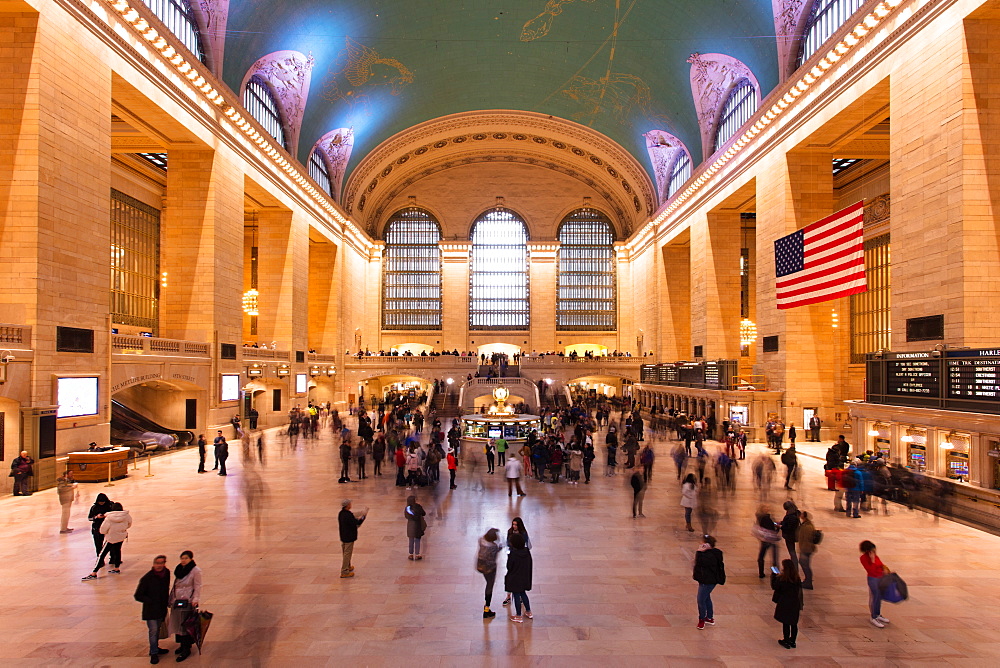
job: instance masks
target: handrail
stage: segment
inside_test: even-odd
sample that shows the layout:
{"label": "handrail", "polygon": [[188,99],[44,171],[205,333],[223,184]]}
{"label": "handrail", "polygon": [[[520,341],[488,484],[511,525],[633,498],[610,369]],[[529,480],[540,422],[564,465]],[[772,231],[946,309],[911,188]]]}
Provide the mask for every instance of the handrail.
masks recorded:
{"label": "handrail", "polygon": [[7,347],[12,347],[12,344],[30,346],[31,344],[31,327],[11,324],[0,324],[0,345]]}
{"label": "handrail", "polygon": [[289,361],[291,357],[290,351],[282,350],[275,350],[263,348],[255,348],[243,347],[243,359],[258,360],[268,360]]}
{"label": "handrail", "polygon": [[119,334],[113,334],[111,338],[112,352],[119,354],[171,356],[200,357],[207,358],[211,356],[211,347],[209,343],[202,342]]}
{"label": "handrail", "polygon": [[408,365],[415,364],[436,364],[440,366],[463,365],[476,365],[479,357],[471,356],[455,356],[451,355],[429,356],[421,356],[417,355],[409,356],[391,356],[369,355],[361,356],[353,355],[345,358],[345,364],[357,363],[362,364],[384,364],[395,363]]}

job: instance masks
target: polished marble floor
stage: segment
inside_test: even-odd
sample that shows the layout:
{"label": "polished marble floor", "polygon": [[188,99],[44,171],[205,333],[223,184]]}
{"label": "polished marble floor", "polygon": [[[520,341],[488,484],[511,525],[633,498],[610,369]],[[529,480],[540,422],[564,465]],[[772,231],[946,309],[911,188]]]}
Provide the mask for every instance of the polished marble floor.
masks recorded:
{"label": "polished marble floor", "polygon": [[[142,467],[112,487],[81,485],[69,536],[58,533],[59,508],[54,490],[0,500],[0,573],[4,594],[0,617],[0,666],[95,666],[148,665],[140,607],[131,594],[156,553],[168,553],[171,567],[182,549],[192,549],[204,573],[203,607],[216,614],[201,656],[191,656],[188,666],[404,666],[537,665],[568,666],[721,665],[1000,666],[999,537],[892,505],[889,515],[867,513],[859,521],[832,513],[832,493],[826,491],[819,460],[802,457],[804,476],[794,493],[775,486],[769,497],[776,513],[787,493],[813,514],[826,535],[813,561],[817,588],[806,594],[797,650],[782,649],[768,585],[756,576],[756,543],[749,530],[758,499],[744,465],[735,496],[719,498],[718,546],[724,551],[729,581],[713,594],[718,625],[699,632],[691,563],[698,535],[685,531],[669,441],[654,439],[659,457],[645,501],[645,519],[632,520],[627,476],[605,477],[598,465],[591,485],[527,483],[527,497],[508,499],[501,476],[461,470],[456,491],[445,484],[417,492],[429,515],[423,562],[407,561],[403,507],[408,491],[395,487],[393,475],[340,485],[331,437],[301,442],[296,450],[269,432],[265,466],[245,464],[235,446],[228,477],[196,474],[197,454],[191,450],[154,459],[151,478]],[[483,579],[473,568],[477,538],[490,526],[506,528],[517,515],[522,516],[533,541],[534,586],[530,594],[535,619],[518,625],[508,621],[501,608],[503,566],[494,598],[495,620],[481,619]],[[94,551],[85,517],[89,503],[102,490],[125,505],[134,518],[121,575],[102,575],[96,582],[79,581],[92,568]],[[864,572],[858,562],[857,543],[866,538],[875,542],[884,561],[910,583],[911,600],[883,610],[892,623],[884,630],[869,626]],[[343,496],[370,510],[354,551],[355,579],[339,579],[340,548],[336,517]],[[248,516],[247,495],[257,499],[260,512]],[[764,449],[751,445],[751,458]]]}

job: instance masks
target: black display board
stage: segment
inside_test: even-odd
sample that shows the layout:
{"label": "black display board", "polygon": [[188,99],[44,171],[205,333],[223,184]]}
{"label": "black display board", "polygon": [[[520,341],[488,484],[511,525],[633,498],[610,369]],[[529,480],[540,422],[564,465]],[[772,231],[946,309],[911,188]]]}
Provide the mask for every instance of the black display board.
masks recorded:
{"label": "black display board", "polygon": [[973,349],[877,354],[869,356],[867,363],[867,401],[873,403],[989,413],[1000,413],[1000,348],[994,349]]}
{"label": "black display board", "polygon": [[665,385],[702,389],[727,390],[732,389],[732,381],[737,372],[738,364],[737,360],[720,360],[709,362],[680,362],[651,365],[642,365],[640,369],[641,383]]}

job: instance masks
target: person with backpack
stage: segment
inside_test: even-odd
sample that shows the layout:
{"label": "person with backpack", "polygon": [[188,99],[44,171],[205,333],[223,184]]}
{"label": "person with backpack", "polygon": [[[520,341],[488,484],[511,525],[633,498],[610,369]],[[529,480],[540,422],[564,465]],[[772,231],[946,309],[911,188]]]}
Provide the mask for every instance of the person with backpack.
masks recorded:
{"label": "person with backpack", "polygon": [[853,463],[843,472],[842,483],[845,491],[846,501],[846,516],[860,519],[861,489],[861,482],[858,467]]}
{"label": "person with backpack", "polygon": [[797,457],[794,443],[792,443],[788,449],[781,455],[781,462],[785,465],[787,470],[786,474],[785,489],[793,490],[790,484],[795,476],[797,467]]}
{"label": "person with backpack", "polygon": [[695,554],[693,573],[693,579],[698,582],[697,600],[699,616],[697,628],[703,631],[706,625],[715,625],[713,603],[710,595],[716,586],[725,584],[726,578],[722,551],[716,547],[716,540],[713,536],[705,535],[702,543]]}
{"label": "person with backpack", "polygon": [[478,546],[476,570],[485,577],[485,604],[483,610],[483,619],[494,618],[497,614],[490,609],[497,569],[497,558],[501,549],[499,538],[499,529],[491,528],[478,540]]}
{"label": "person with backpack", "polygon": [[859,548],[861,553],[860,560],[867,574],[867,583],[869,591],[870,623],[877,628],[884,628],[885,624],[889,623],[889,620],[881,615],[881,606],[882,596],[879,584],[882,577],[890,571],[881,561],[876,552],[876,545],[870,541],[866,540],[860,543]]}
{"label": "person with backpack", "polygon": [[762,580],[765,576],[764,567],[764,558],[769,550],[771,553],[772,567],[776,568],[778,563],[777,556],[777,544],[781,538],[777,525],[773,520],[768,507],[762,505],[757,511],[753,528],[753,533],[760,543],[757,560],[759,576]]}
{"label": "person with backpack", "polygon": [[810,513],[801,510],[799,514],[800,522],[797,532],[797,538],[798,558],[804,577],[801,588],[813,590],[813,573],[811,567],[811,559],[819,542],[822,538],[822,533],[815,529]]}

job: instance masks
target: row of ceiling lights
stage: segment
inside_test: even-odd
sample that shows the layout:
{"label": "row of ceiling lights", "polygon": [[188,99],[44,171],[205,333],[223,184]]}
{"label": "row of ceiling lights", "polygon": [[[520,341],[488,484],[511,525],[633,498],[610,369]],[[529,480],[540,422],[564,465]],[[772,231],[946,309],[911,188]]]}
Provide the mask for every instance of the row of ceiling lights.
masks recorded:
{"label": "row of ceiling lights", "polygon": [[867,15],[811,69],[805,74],[760,118],[748,129],[692,183],[683,191],[652,221],[645,227],[642,234],[637,235],[633,243],[637,243],[656,226],[661,224],[685,202],[689,199],[720,170],[796,100],[812,86],[826,72],[851,51],[860,41],[866,35],[886,18],[901,4],[904,0],[884,0]]}
{"label": "row of ceiling lights", "polygon": [[320,191],[311,184],[281,152],[234,107],[228,103],[222,93],[213,86],[200,71],[169,43],[166,37],[162,35],[145,20],[136,9],[130,6],[126,0],[106,0],[125,22],[129,24],[183,76],[204,95],[207,100],[222,110],[225,116],[253,142],[298,185],[309,194],[316,203],[333,218],[353,232],[355,237],[360,240],[365,239],[354,225],[335,208]]}

